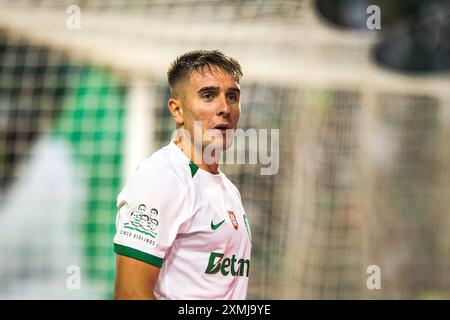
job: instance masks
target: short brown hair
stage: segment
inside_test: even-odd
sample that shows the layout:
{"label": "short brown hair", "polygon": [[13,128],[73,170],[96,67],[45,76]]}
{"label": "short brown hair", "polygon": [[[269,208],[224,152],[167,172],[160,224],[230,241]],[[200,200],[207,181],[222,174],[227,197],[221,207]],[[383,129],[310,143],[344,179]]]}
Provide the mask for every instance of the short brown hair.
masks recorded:
{"label": "short brown hair", "polygon": [[206,51],[208,50],[194,50],[186,53],[176,58],[171,65],[167,73],[169,86],[172,93],[175,86],[190,75],[192,71],[202,72],[206,66],[210,71],[213,65],[232,75],[239,81],[243,75],[241,65],[236,59],[227,56],[218,50]]}

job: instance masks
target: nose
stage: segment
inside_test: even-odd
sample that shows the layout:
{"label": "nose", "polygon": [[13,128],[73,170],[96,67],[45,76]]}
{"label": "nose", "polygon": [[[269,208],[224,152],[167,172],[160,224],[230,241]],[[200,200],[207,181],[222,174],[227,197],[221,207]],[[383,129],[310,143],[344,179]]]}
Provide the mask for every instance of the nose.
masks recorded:
{"label": "nose", "polygon": [[227,95],[221,95],[219,99],[218,100],[217,115],[219,116],[228,117],[230,114],[230,107],[227,101],[226,96]]}

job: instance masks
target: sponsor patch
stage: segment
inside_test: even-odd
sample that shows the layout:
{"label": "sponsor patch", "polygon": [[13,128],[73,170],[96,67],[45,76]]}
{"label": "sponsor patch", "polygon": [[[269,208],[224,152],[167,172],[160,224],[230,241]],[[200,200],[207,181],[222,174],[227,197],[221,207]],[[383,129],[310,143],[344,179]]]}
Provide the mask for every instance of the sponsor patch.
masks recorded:
{"label": "sponsor patch", "polygon": [[130,213],[126,216],[130,219],[124,223],[124,229],[129,232],[122,233],[122,234],[136,239],[141,240],[153,246],[156,244],[155,242],[158,236],[158,227],[159,223],[158,218],[158,210],[155,208],[148,209],[145,204],[139,204],[136,208],[132,209]]}

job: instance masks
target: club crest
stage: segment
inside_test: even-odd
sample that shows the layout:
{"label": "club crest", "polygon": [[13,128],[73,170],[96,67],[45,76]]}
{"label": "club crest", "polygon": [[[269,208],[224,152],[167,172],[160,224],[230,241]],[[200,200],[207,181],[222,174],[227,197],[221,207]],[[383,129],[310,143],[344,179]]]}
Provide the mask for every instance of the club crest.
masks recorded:
{"label": "club crest", "polygon": [[235,230],[239,229],[238,228],[238,223],[235,215],[233,211],[228,211],[229,216],[232,224]]}

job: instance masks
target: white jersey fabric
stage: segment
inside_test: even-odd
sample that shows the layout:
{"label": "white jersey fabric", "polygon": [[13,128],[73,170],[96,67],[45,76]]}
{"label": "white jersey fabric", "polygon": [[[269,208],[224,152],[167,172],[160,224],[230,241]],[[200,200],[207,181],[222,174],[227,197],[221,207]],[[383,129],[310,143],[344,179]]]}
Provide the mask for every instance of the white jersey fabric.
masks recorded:
{"label": "white jersey fabric", "polygon": [[251,243],[250,227],[237,189],[222,172],[212,174],[197,167],[172,141],[169,145],[157,151],[141,163],[117,198],[118,213],[116,220],[116,234],[114,238],[114,252],[160,267],[159,277],[155,286],[154,293],[157,299],[245,299],[247,290],[250,265]]}

